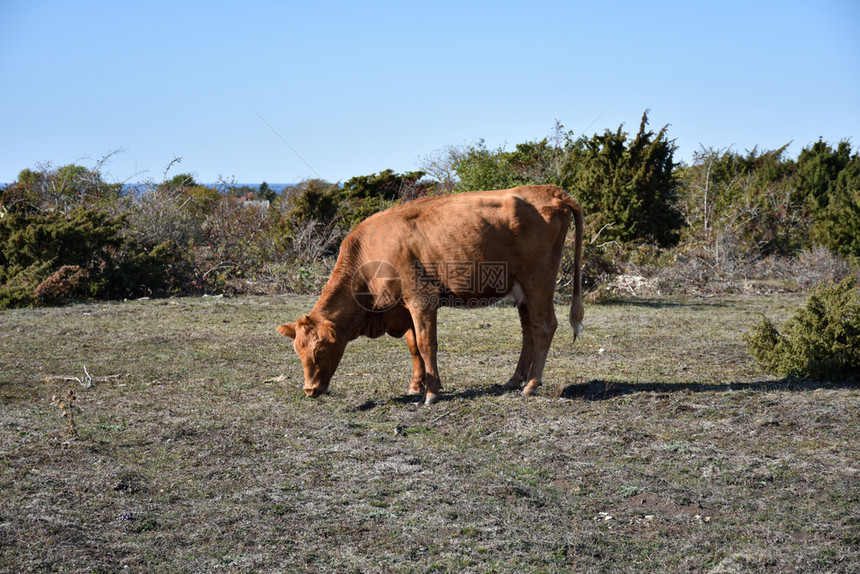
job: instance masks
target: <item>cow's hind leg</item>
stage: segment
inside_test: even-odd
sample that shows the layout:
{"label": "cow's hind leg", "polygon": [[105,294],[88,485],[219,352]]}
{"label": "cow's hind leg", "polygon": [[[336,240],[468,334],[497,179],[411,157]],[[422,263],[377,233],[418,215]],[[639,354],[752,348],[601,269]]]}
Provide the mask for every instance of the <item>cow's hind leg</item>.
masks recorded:
{"label": "cow's hind leg", "polygon": [[558,324],[555,314],[552,298],[552,287],[548,290],[537,289],[539,295],[534,295],[527,290],[526,292],[531,322],[534,349],[528,375],[528,380],[523,390],[523,396],[530,396],[542,383],[542,375],[551,343]]}
{"label": "cow's hind leg", "polygon": [[510,379],[503,387],[507,389],[520,389],[526,378],[533,360],[534,348],[533,328],[529,311],[526,301],[520,301],[517,306],[523,336],[521,351],[513,376]]}
{"label": "cow's hind leg", "polygon": [[425,404],[430,405],[438,400],[438,395],[442,387],[437,365],[437,309],[433,307],[422,308],[414,306],[410,311],[412,315],[417,348],[424,365],[425,371],[424,377],[426,388]]}
{"label": "cow's hind leg", "polygon": [[424,388],[425,371],[424,362],[419,351],[417,343],[414,329],[410,328],[405,334],[406,341],[413,360],[413,373],[411,382],[408,391],[408,395],[419,395],[423,392]]}

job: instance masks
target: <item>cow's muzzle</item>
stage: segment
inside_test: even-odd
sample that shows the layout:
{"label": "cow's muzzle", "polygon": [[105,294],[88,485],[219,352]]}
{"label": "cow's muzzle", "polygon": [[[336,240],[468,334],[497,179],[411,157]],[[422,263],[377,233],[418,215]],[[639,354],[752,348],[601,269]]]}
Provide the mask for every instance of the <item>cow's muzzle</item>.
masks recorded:
{"label": "cow's muzzle", "polygon": [[315,387],[304,387],[304,391],[308,397],[312,398],[316,398],[328,392],[328,386],[319,386]]}

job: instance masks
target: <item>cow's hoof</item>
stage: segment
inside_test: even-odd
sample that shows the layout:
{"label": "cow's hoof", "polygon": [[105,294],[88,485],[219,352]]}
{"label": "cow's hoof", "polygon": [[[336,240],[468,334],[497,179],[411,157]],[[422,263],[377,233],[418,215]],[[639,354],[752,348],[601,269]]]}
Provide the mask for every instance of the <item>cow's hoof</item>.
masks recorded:
{"label": "cow's hoof", "polygon": [[425,405],[429,406],[437,402],[438,400],[438,395],[428,392],[426,395],[425,401]]}
{"label": "cow's hoof", "polygon": [[506,383],[502,385],[502,389],[507,391],[519,389],[522,384],[522,378],[514,376]]}
{"label": "cow's hoof", "polygon": [[531,380],[525,387],[522,392],[522,395],[526,397],[531,396],[537,389],[541,384],[539,381]]}
{"label": "cow's hoof", "polygon": [[415,390],[417,389],[410,388],[407,392],[407,395],[412,396],[418,395],[422,394],[422,391],[419,389]]}

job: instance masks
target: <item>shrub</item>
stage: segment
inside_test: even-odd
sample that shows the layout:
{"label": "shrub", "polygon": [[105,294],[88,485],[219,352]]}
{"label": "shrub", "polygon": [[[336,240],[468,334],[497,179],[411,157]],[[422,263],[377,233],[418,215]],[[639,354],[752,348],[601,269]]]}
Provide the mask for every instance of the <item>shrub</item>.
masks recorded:
{"label": "shrub", "polygon": [[182,293],[187,289],[184,284],[188,265],[188,258],[174,242],[167,240],[150,249],[127,240],[117,259],[117,263],[112,269],[106,269],[102,281],[103,285],[97,294],[101,297],[116,298],[151,296],[164,296],[174,293]]}
{"label": "shrub", "polygon": [[682,236],[688,254],[703,257],[712,265],[729,274],[737,267],[751,264],[766,257],[775,255],[784,256],[798,253],[809,234],[810,221],[804,216],[802,204],[792,199],[793,187],[786,175],[790,170],[790,162],[783,160],[784,148],[762,152],[755,149],[743,155],[730,151],[704,149],[695,155],[693,164],[678,169],[678,177],[681,187],[678,205],[687,224]]}
{"label": "shrub", "polygon": [[10,213],[0,219],[0,305],[7,306],[30,305],[40,303],[54,303],[75,298],[82,294],[95,295],[101,274],[113,266],[113,256],[121,243],[118,232],[122,222],[96,210],[78,208],[67,214],[56,212],[34,215],[19,213]]}
{"label": "shrub", "polygon": [[291,203],[292,209],[286,214],[290,224],[300,226],[310,222],[322,223],[327,226],[333,222],[346,232],[368,217],[391,206],[400,201],[407,201],[426,195],[432,188],[434,184],[419,181],[426,174],[422,171],[417,171],[399,174],[389,168],[379,173],[351,178],[341,186],[316,179],[303,182],[297,186]]}
{"label": "shrub", "polygon": [[0,267],[0,309],[33,305],[37,303],[34,291],[45,279],[51,275],[53,267],[50,262],[40,262],[24,268],[18,266]]}
{"label": "shrub", "polygon": [[63,265],[77,265],[88,267],[107,257],[109,248],[118,247],[121,242],[117,235],[122,223],[120,219],[113,219],[100,211],[78,208],[68,214],[53,212],[37,215],[10,214],[0,220],[0,264],[27,266],[43,261],[54,261],[58,268]]}
{"label": "shrub", "polygon": [[533,182],[518,172],[517,167],[512,160],[510,152],[505,151],[504,146],[494,150],[488,149],[482,140],[477,143],[469,146],[459,152],[457,158],[453,163],[453,170],[456,174],[459,181],[455,188],[457,192],[495,189],[504,189]]}
{"label": "shrub", "polygon": [[855,277],[849,277],[839,282],[816,288],[804,307],[785,323],[782,334],[766,317],[745,336],[750,353],[769,371],[782,376],[806,377],[823,380],[840,380],[855,379],[860,373],[860,294]]}
{"label": "shrub", "polygon": [[648,116],[647,109],[642,118],[638,132],[631,140],[620,126],[616,132],[606,131],[589,139],[583,137],[569,144],[560,183],[579,201],[594,227],[602,227],[605,238],[617,241],[655,243],[664,247],[676,244],[684,221],[676,207],[676,181],[674,173],[674,141],[667,138],[667,125],[656,134],[647,130]]}
{"label": "shrub", "polygon": [[574,139],[572,132],[563,133],[561,124],[557,124],[552,138],[518,144],[514,151],[507,151],[502,147],[491,151],[481,141],[453,154],[452,165],[459,180],[455,191],[500,189],[529,184],[554,184],[566,189],[583,207],[587,224],[602,231],[604,238],[620,242],[653,243],[666,247],[677,243],[684,221],[676,208],[675,143],[667,137],[667,125],[656,133],[647,129],[648,110],[643,113],[638,132],[631,138],[621,125],[616,132],[607,130],[602,134]]}
{"label": "shrub", "polygon": [[845,257],[860,259],[860,242],[857,231],[860,220],[860,153],[852,152],[849,141],[842,141],[835,148],[820,140],[813,145],[802,150],[797,162],[797,172],[795,177],[796,195],[807,207],[814,220],[811,237],[814,242],[822,245]]}
{"label": "shrub", "polygon": [[122,195],[122,184],[109,183],[103,180],[100,169],[114,153],[110,153],[100,160],[93,169],[71,164],[56,169],[49,163],[42,164],[38,170],[25,169],[20,172],[17,181],[0,190],[0,211],[5,211],[30,214],[52,211],[68,212],[81,207],[92,208],[109,206]]}
{"label": "shrub", "polygon": [[40,283],[35,289],[33,293],[40,303],[44,304],[48,304],[65,301],[74,298],[81,293],[82,288],[86,282],[88,274],[86,270],[76,265],[64,265],[49,277]]}
{"label": "shrub", "polygon": [[301,224],[308,221],[320,221],[328,223],[335,220],[338,215],[339,205],[342,198],[336,185],[317,179],[312,179],[297,185],[296,194],[292,202],[292,209],[287,215],[287,220]]}
{"label": "shrub", "polygon": [[183,255],[170,240],[152,247],[146,247],[122,235],[125,217],[114,218],[99,210],[79,207],[67,214],[56,212],[37,214],[9,213],[0,219],[0,308],[34,305],[59,304],[74,300],[97,298],[118,298],[166,294],[174,290],[179,280],[177,270],[181,265]]}
{"label": "shrub", "polygon": [[165,185],[148,184],[137,193],[130,197],[118,208],[126,214],[124,236],[142,245],[158,245],[166,241],[170,241],[183,248],[192,245],[202,243],[204,239],[203,224],[203,216],[194,212],[191,199],[181,191]]}

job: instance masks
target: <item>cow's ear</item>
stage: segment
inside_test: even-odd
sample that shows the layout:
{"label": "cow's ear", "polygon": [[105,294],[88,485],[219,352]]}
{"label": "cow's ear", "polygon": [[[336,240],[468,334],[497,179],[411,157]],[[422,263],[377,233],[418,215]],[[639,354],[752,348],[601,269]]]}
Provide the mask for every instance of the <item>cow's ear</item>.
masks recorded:
{"label": "cow's ear", "polygon": [[296,336],[296,326],[295,322],[290,324],[282,324],[276,328],[277,332],[284,336],[288,337],[294,340]]}

